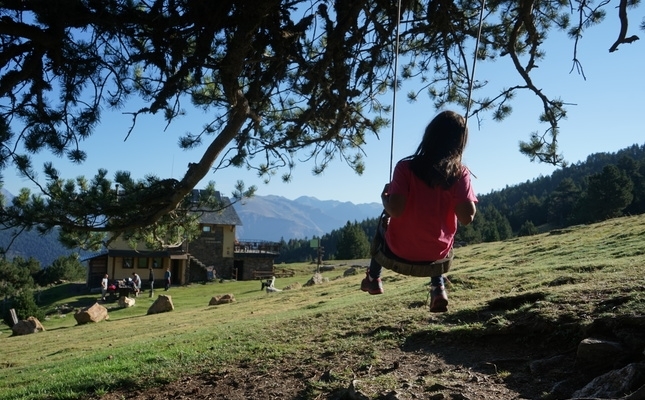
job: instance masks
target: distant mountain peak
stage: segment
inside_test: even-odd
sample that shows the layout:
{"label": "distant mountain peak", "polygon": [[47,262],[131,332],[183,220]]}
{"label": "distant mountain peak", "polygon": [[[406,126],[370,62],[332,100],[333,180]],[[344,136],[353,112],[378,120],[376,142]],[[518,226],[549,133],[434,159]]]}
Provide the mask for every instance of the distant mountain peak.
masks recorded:
{"label": "distant mountain peak", "polygon": [[284,197],[273,195],[256,196],[248,200],[243,205],[235,204],[235,208],[242,221],[243,225],[237,229],[238,238],[273,241],[308,238],[315,236],[321,236],[343,226],[349,221],[362,221],[366,219],[378,217],[382,209],[381,204],[377,203],[361,204],[357,205],[350,202],[343,202],[335,200],[322,200],[309,196],[301,196],[294,200],[290,200]]}

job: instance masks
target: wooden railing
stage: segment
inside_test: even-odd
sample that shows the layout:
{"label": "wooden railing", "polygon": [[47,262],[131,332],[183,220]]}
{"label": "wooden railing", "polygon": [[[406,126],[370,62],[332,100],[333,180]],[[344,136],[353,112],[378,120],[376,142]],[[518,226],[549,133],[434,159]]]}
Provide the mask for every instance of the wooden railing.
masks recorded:
{"label": "wooden railing", "polygon": [[236,241],[234,248],[234,252],[239,253],[247,252],[250,253],[267,253],[278,254],[280,250],[280,243],[263,241]]}

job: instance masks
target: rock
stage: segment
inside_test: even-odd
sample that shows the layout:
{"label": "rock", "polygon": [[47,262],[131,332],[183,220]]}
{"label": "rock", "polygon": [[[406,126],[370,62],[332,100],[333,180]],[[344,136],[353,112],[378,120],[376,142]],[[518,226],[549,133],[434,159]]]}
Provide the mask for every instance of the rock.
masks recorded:
{"label": "rock", "polygon": [[302,286],[299,282],[295,282],[283,288],[283,290],[291,290],[300,289]]}
{"label": "rock", "polygon": [[575,377],[571,377],[561,381],[554,384],[550,391],[550,398],[557,399],[568,399],[572,398],[572,395],[576,388],[580,387],[580,382]]}
{"label": "rock", "polygon": [[556,372],[560,371],[564,368],[569,369],[572,367],[567,361],[567,357],[563,355],[558,355],[545,359],[541,359],[530,362],[529,367],[531,373],[537,375],[545,375],[552,372],[556,371]]}
{"label": "rock", "polygon": [[222,295],[217,295],[212,297],[209,303],[209,305],[213,305],[226,304],[235,302],[235,299],[233,294],[226,294]]}
{"label": "rock", "polygon": [[613,370],[594,379],[583,388],[573,393],[572,398],[599,398],[614,399],[621,398],[637,389],[644,383],[645,377],[645,363],[632,363],[618,370]]}
{"label": "rock", "polygon": [[118,302],[119,307],[124,308],[126,308],[134,306],[136,302],[136,300],[127,296],[123,296],[119,297]]}
{"label": "rock", "polygon": [[30,316],[25,320],[21,320],[17,323],[11,328],[14,335],[18,336],[19,335],[24,335],[36,333],[40,332],[45,331],[45,329],[37,318]]}
{"label": "rock", "polygon": [[353,400],[368,400],[371,398],[370,397],[357,388],[360,384],[360,381],[356,380],[352,380],[346,392],[346,398]]}
{"label": "rock", "polygon": [[171,296],[167,295],[160,295],[157,299],[149,308],[147,312],[148,315],[153,314],[172,311],[174,310],[174,306],[172,302]]}
{"label": "rock", "polygon": [[313,286],[318,284],[322,284],[325,280],[322,274],[317,273],[313,275],[313,277],[303,286]]}
{"label": "rock", "polygon": [[615,366],[617,362],[625,357],[625,348],[619,343],[606,340],[591,338],[586,338],[579,343],[576,356],[576,365],[583,371],[599,373],[609,371]]}
{"label": "rock", "polygon": [[401,400],[405,398],[402,393],[395,390],[388,392],[385,396],[385,400]]}
{"label": "rock", "polygon": [[99,322],[105,320],[109,318],[108,314],[108,310],[103,306],[97,303],[89,307],[84,308],[78,311],[73,315],[79,325],[85,324],[91,322]]}
{"label": "rock", "polygon": [[358,273],[357,269],[353,266],[344,271],[343,276],[346,277],[351,276],[359,274]]}

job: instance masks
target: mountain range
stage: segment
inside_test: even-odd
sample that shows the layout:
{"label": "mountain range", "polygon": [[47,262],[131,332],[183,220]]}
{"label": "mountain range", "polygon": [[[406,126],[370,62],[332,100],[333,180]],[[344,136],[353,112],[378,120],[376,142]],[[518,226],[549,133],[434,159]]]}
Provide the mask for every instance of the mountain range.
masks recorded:
{"label": "mountain range", "polygon": [[314,236],[321,236],[343,226],[348,222],[359,222],[369,218],[377,218],[382,210],[382,206],[379,202],[358,204],[333,200],[319,200],[313,197],[302,196],[292,200],[279,196],[269,195],[267,196],[256,196],[241,203],[236,203],[234,207],[244,225],[237,227],[237,237],[243,241],[254,241],[258,240],[275,241],[294,239],[312,238]]}

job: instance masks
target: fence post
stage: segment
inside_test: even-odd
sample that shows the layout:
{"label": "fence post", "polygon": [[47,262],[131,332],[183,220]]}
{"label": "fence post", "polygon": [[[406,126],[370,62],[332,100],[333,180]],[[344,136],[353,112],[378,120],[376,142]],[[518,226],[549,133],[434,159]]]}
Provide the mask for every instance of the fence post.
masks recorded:
{"label": "fence post", "polygon": [[12,321],[12,327],[18,323],[18,320],[17,315],[15,309],[12,308],[9,310]]}

